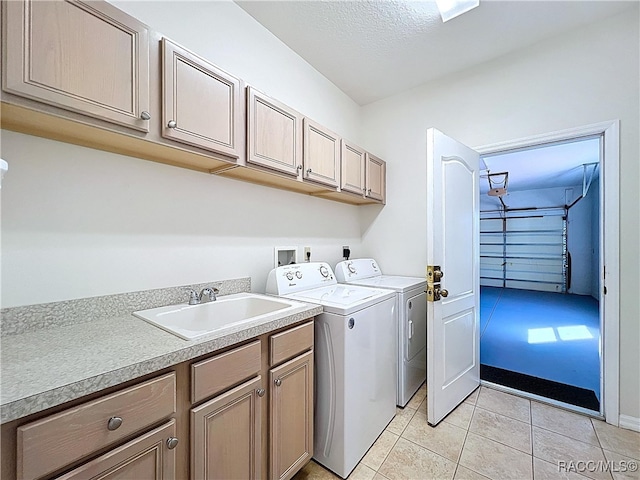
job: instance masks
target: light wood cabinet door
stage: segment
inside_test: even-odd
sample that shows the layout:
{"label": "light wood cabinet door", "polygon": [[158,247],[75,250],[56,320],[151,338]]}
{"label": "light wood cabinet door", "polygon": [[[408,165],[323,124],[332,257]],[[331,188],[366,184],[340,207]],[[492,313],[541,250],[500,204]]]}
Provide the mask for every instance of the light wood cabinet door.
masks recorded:
{"label": "light wood cabinet door", "polygon": [[340,177],[340,137],[331,131],[307,118],[305,118],[303,123],[304,127],[304,144],[303,159],[304,179],[309,180],[329,186],[338,188]]}
{"label": "light wood cabinet door", "polygon": [[175,438],[176,430],[175,419],[166,424],[134,439],[127,443],[57,478],[57,480],[85,480],[89,479],[112,480],[129,480],[134,479],[157,480],[172,480],[176,479],[175,460],[175,442],[180,440]]}
{"label": "light wood cabinet door", "polygon": [[271,479],[289,479],[313,456],[313,351],[309,351],[270,371],[270,380],[271,384],[270,395],[270,439]]}
{"label": "light wood cabinet door", "polygon": [[365,151],[357,146],[343,139],[341,145],[341,190],[361,195],[364,195],[365,189]]}
{"label": "light wood cabinet door", "polygon": [[57,0],[45,1],[23,0],[2,2],[6,19],[6,44],[3,69],[3,90],[14,94],[147,132],[149,131],[149,66],[148,27],[106,2],[92,2]]}
{"label": "light wood cabinet door", "polygon": [[299,113],[280,102],[257,91],[253,87],[248,87],[247,92],[248,105],[247,132],[248,152],[247,163],[262,166],[292,176],[299,176],[302,169],[302,141],[303,117]]}
{"label": "light wood cabinet door", "polygon": [[262,388],[262,378],[259,376],[191,410],[191,480],[211,479],[238,480],[259,479],[261,475],[261,401],[265,392]]}
{"label": "light wood cabinet door", "polygon": [[163,121],[162,136],[173,140],[202,148],[236,158],[240,156],[240,141],[242,128],[240,90],[240,81],[202,58],[163,37],[162,41],[163,69]]}
{"label": "light wood cabinet door", "polygon": [[382,160],[368,153],[366,155],[366,180],[365,187],[366,189],[365,196],[379,201],[384,204],[386,200],[386,163]]}

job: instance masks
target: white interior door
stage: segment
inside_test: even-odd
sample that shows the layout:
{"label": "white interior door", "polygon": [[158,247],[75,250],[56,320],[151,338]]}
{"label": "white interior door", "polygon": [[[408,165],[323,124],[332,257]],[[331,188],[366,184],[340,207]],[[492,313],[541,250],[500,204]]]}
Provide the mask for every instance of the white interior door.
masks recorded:
{"label": "white interior door", "polygon": [[440,266],[443,276],[440,282],[431,282],[427,289],[437,289],[438,284],[443,293],[442,299],[427,302],[427,377],[428,423],[435,426],[480,385],[479,337],[479,153],[433,129],[428,129],[427,135],[427,265]]}

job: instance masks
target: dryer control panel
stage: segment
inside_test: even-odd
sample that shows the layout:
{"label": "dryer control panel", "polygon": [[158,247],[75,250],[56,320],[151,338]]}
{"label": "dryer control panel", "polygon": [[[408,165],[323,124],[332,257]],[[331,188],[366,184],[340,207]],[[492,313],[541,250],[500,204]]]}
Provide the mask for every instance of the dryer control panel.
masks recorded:
{"label": "dryer control panel", "polygon": [[337,280],[341,283],[348,283],[359,279],[363,279],[382,275],[376,261],[370,258],[363,258],[361,259],[357,259],[342,261],[336,265],[336,274]]}
{"label": "dryer control panel", "polygon": [[266,294],[283,295],[311,289],[336,284],[337,280],[329,264],[322,262],[309,262],[311,263],[294,264],[278,267],[272,270],[268,275],[266,289]]}

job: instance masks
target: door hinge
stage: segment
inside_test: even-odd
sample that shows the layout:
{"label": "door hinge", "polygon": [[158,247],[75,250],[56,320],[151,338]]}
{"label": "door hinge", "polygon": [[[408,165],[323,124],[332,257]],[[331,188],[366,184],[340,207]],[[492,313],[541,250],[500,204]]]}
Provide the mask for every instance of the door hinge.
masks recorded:
{"label": "door hinge", "polygon": [[603,290],[604,295],[608,294],[607,293],[607,287],[605,286],[604,285]]}

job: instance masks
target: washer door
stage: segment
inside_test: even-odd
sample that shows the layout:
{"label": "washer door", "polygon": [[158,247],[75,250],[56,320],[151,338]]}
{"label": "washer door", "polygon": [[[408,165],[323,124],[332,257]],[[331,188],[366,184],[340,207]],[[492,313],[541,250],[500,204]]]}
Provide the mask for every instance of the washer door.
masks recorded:
{"label": "washer door", "polygon": [[426,347],[427,311],[427,300],[425,291],[418,294],[406,300],[405,307],[407,325],[406,358],[410,363],[416,356],[422,353],[424,356],[424,351]]}

